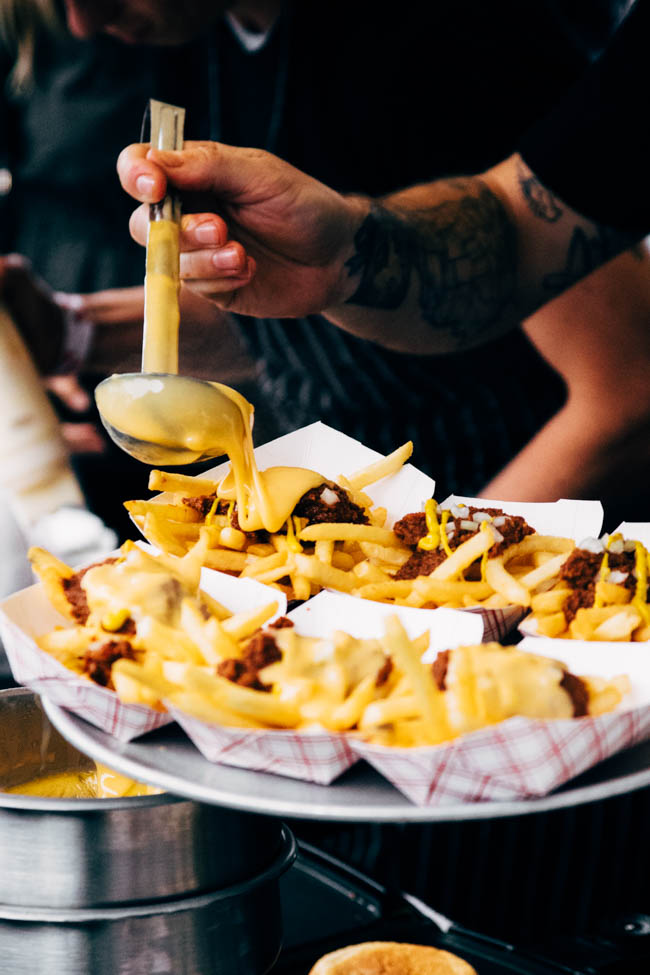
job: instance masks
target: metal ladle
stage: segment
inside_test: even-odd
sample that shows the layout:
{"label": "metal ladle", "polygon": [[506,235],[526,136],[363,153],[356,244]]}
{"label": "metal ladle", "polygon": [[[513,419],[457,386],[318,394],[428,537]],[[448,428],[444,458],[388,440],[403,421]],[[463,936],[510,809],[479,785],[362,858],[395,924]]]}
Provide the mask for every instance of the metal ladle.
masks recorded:
{"label": "metal ladle", "polygon": [[[150,206],[146,264],[142,372],[109,376],[96,387],[95,397],[102,422],[112,440],[124,451],[142,462],[154,466],[190,464],[220,456],[225,452],[221,443],[207,443],[205,434],[215,427],[215,418],[219,416],[219,428],[224,430],[224,440],[240,415],[218,384],[178,375],[178,305],[179,255],[178,236],[157,234],[153,225],[162,220],[180,227],[181,211],[179,198],[169,193],[162,201]],[[185,109],[151,99],[150,104],[151,128],[151,145],[164,150],[182,149]],[[152,285],[166,283],[162,301]]]}

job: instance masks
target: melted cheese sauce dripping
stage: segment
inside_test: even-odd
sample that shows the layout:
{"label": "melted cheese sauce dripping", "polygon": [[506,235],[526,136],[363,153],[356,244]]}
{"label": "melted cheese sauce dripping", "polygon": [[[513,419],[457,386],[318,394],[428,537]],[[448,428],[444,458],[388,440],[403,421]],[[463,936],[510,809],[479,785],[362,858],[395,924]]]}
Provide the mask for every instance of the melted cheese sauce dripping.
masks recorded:
{"label": "melted cheese sauce dripping", "polygon": [[231,463],[231,470],[220,486],[217,497],[236,502],[240,529],[248,532],[263,529],[276,533],[287,520],[302,494],[323,482],[323,477],[315,472],[301,468],[278,467],[260,472],[255,461],[251,429],[253,408],[238,392],[219,383],[209,383],[178,376],[179,284],[179,226],[173,219],[150,220],[148,229],[142,374],[101,384],[95,393],[101,417],[119,434],[135,442],[121,446],[141,459],[159,466],[183,464],[227,454]]}
{"label": "melted cheese sauce dripping", "polygon": [[169,626],[179,626],[182,599],[193,594],[190,588],[177,577],[171,575],[167,566],[158,562],[136,546],[124,559],[114,563],[109,562],[92,567],[82,576],[81,585],[86,594],[92,617],[106,630],[115,632],[130,616],[136,622],[146,616],[152,617]]}
{"label": "melted cheese sauce dripping", "polygon": [[137,440],[160,445],[161,451],[160,464],[190,463],[200,458],[228,454],[232,467],[219,486],[218,497],[237,503],[239,525],[243,531],[267,530],[275,533],[283,526],[298,501],[305,492],[323,483],[323,476],[311,470],[291,467],[272,467],[260,473],[254,456],[251,425],[253,407],[236,391],[219,383],[209,383],[176,376],[143,375],[129,378],[128,384],[119,382],[102,385],[97,390],[97,403],[103,418],[120,432]]}

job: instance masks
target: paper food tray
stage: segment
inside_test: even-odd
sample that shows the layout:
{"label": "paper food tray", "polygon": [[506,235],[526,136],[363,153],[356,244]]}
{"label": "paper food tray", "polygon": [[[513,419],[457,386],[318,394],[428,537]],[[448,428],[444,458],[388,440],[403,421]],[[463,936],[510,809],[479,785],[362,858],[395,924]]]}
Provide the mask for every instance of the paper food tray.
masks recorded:
{"label": "paper food tray", "polygon": [[[500,508],[507,514],[522,516],[539,534],[566,537],[579,541],[586,537],[599,534],[603,518],[603,508],[600,502],[562,499],[556,502],[542,503],[527,503],[489,500],[464,496],[450,495],[439,505],[443,509],[449,509],[460,502],[479,508]],[[479,615],[483,624],[483,642],[500,641],[516,628],[518,623],[525,617],[527,609],[514,605],[498,609],[490,609],[481,607],[469,608],[460,612]],[[360,601],[354,596],[344,596],[349,600]],[[408,510],[422,510],[422,503],[419,508],[413,508]],[[374,603],[376,607],[388,604]],[[399,517],[408,512],[402,511]],[[419,610],[426,613],[432,610]],[[389,609],[396,609],[389,605]]]}
{"label": "paper food tray", "polygon": [[[650,551],[650,523],[644,522],[622,522],[611,534],[621,533],[625,539],[632,539],[640,541]],[[535,638],[539,640],[548,638],[539,636],[537,629],[537,620],[527,616],[518,624],[518,629],[524,636]],[[603,641],[579,641],[560,638],[552,638],[555,645],[560,643],[568,645],[582,643],[590,647],[596,646],[603,643]],[[630,645],[635,646],[647,647],[647,642],[637,643],[617,641],[608,645],[617,647]],[[583,535],[577,542],[589,537],[600,537],[600,530],[596,533],[591,535]]]}
{"label": "paper food tray", "polygon": [[[544,721],[517,717],[434,747],[398,748],[367,744],[354,735],[333,734],[321,729],[309,731],[253,731],[213,726],[174,711],[174,716],[205,757],[211,761],[328,785],[361,758],[365,760],[417,805],[451,804],[460,802],[517,799],[544,795],[611,755],[650,736],[650,681],[643,653],[632,653],[617,662],[602,656],[581,658],[575,651],[565,657],[572,672],[609,677],[619,673],[629,673],[633,691],[617,711],[597,717]],[[336,628],[360,637],[377,637],[384,630],[377,610],[381,606],[381,615],[397,614],[412,637],[429,628],[432,642],[425,659],[432,659],[438,650],[477,642],[481,619],[466,613],[444,609],[426,611],[371,603],[352,606],[350,598],[340,594],[322,593],[289,614],[300,634],[329,637],[335,619]],[[553,643],[546,655],[564,659]]]}
{"label": "paper food tray", "polygon": [[[0,638],[4,646],[14,680],[69,710],[122,741],[128,741],[171,722],[173,718],[170,713],[160,712],[146,706],[122,702],[115,692],[76,674],[38,646],[34,638],[57,627],[72,625],[51,606],[42,586],[38,583],[11,596],[0,604]],[[200,587],[234,613],[245,611],[269,603],[270,588],[249,579],[240,580],[203,568]],[[273,590],[278,602],[278,609],[273,619],[286,613],[286,597],[281,591]]]}
{"label": "paper food tray", "polygon": [[[276,465],[306,468],[322,473],[324,479],[335,480],[341,475],[348,476],[360,469],[382,459],[384,455],[367,447],[358,441],[320,422],[316,422],[256,448],[254,452],[260,471]],[[399,471],[372,484],[365,490],[377,505],[387,509],[386,527],[390,527],[408,511],[421,510],[425,500],[433,496],[436,482],[408,462]],[[201,478],[219,480],[229,469],[231,463],[227,461],[202,473]],[[164,492],[151,499],[165,504],[171,497]]]}
{"label": "paper food tray", "polygon": [[[259,469],[278,465],[310,468],[321,472],[326,479],[336,480],[341,474],[348,476],[363,467],[381,459],[382,455],[319,421],[254,449]],[[562,500],[552,503],[525,503],[493,501],[452,495],[441,504],[446,509],[459,502],[485,507],[498,507],[511,514],[521,514],[540,534],[561,535],[577,540],[599,533],[603,517],[602,505],[598,502]],[[368,486],[366,491],[376,504],[387,508],[386,526],[390,527],[406,513],[423,510],[424,502],[434,494],[435,482],[411,464],[406,464],[400,471]],[[525,615],[525,610],[517,606],[500,609],[469,608],[467,612],[479,614],[483,618],[485,640],[500,640],[513,630]],[[229,470],[229,462],[225,462],[200,475],[217,480]],[[169,494],[159,494],[152,500],[164,503],[170,499]]]}

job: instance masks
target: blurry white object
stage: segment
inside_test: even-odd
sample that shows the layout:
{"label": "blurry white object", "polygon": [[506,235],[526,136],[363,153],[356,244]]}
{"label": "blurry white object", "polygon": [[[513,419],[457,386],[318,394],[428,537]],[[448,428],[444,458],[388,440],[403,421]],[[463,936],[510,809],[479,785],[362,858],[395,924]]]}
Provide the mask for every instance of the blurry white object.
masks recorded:
{"label": "blurry white object", "polygon": [[73,567],[104,558],[116,548],[118,539],[115,532],[105,526],[101,519],[83,507],[63,507],[44,516],[32,526],[29,532],[29,543],[46,549]]}
{"label": "blurry white object", "polygon": [[0,486],[11,498],[14,515],[24,530],[45,514],[66,505],[84,505],[83,495],[69,462],[67,450],[56,414],[50,403],[30,354],[6,308],[0,304]]}
{"label": "blurry white object", "polygon": [[[7,498],[0,489],[0,599],[16,591],[31,585],[33,581],[31,570],[27,558],[27,551],[28,543],[14,516]],[[10,669],[0,643],[0,679],[9,675]]]}

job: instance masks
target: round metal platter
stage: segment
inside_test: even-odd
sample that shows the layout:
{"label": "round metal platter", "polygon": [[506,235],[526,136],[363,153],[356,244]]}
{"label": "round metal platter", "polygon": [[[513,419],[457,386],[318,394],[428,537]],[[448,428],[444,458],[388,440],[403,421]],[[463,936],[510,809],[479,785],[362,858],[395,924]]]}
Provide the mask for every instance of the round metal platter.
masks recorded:
{"label": "round metal platter", "polygon": [[601,763],[555,792],[542,798],[512,801],[463,803],[425,807],[414,805],[369,766],[361,761],[328,787],[261,772],[254,772],[208,762],[176,725],[167,726],[136,741],[123,743],[68,711],[44,699],[44,708],[54,726],[70,743],[89,756],[135,779],[152,784],[172,793],[202,802],[270,815],[286,817],[347,822],[425,822],[482,819],[538,813],[601,800],[626,793],[650,785],[650,741],[638,745]]}

